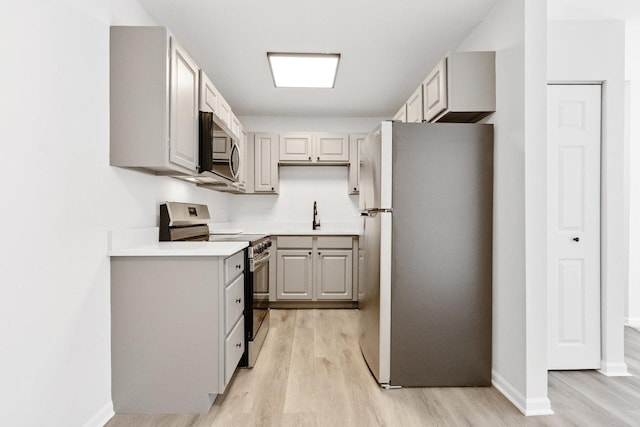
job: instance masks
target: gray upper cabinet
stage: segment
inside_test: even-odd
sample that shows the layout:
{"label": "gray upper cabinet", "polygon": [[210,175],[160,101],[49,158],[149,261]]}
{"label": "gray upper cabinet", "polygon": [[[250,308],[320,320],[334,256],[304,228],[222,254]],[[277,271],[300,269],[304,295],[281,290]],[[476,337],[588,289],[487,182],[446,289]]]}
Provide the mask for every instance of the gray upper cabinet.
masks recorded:
{"label": "gray upper cabinet", "polygon": [[346,133],[319,133],[297,132],[290,132],[279,134],[279,163],[284,165],[289,164],[303,165],[306,164],[341,164],[345,165],[349,163],[349,135]]}
{"label": "gray upper cabinet", "polygon": [[303,162],[309,163],[313,161],[313,134],[309,133],[284,133],[279,135],[279,161],[282,163],[292,162],[297,163]]}
{"label": "gray upper cabinet", "polygon": [[147,170],[152,173],[173,175],[180,174],[190,175],[198,171],[198,145],[199,69],[186,51],[164,27],[110,27],[110,165]]}
{"label": "gray upper cabinet", "polygon": [[443,58],[427,77],[423,83],[423,99],[424,117],[425,121],[429,121],[447,109],[447,77],[446,73],[447,67],[447,59]]}
{"label": "gray upper cabinet", "polygon": [[496,108],[495,91],[495,52],[489,51],[485,52],[454,52],[439,62],[427,77],[423,84],[424,120],[432,122],[475,122],[494,112]]}
{"label": "gray upper cabinet", "polygon": [[398,112],[394,115],[392,120],[402,122],[406,122],[407,120],[407,104],[403,104],[403,105]]}
{"label": "gray upper cabinet", "polygon": [[230,106],[223,96],[219,93],[219,105],[218,116],[226,126],[228,128],[232,130],[232,111]]}
{"label": "gray upper cabinet", "polygon": [[421,84],[414,92],[409,99],[406,104],[406,122],[411,123],[419,123],[423,121],[423,90]]}
{"label": "gray upper cabinet", "polygon": [[238,139],[240,139],[241,133],[240,134],[241,124],[239,120],[233,112],[232,110],[230,113],[231,119],[230,124],[230,128],[233,136],[234,136]]}
{"label": "gray upper cabinet", "polygon": [[350,155],[349,178],[349,194],[354,195],[359,194],[360,168],[360,149],[363,142],[366,137],[366,134],[351,134],[349,139],[350,143]]}
{"label": "gray upper cabinet", "polygon": [[317,162],[340,163],[349,163],[349,135],[340,133],[338,134],[315,134],[315,157]]}
{"label": "gray upper cabinet", "polygon": [[186,50],[172,37],[170,41],[171,49],[170,98],[169,159],[171,163],[180,165],[189,170],[197,170],[199,150],[198,146],[199,142],[198,108],[199,94],[199,70],[197,64],[191,59]]}
{"label": "gray upper cabinet", "polygon": [[248,139],[246,131],[241,123],[240,126],[238,145],[241,162],[240,161],[239,174],[239,186],[244,190],[246,190],[247,183],[248,155]]}
{"label": "gray upper cabinet", "polygon": [[253,164],[254,178],[253,189],[249,185],[249,190],[258,193],[278,193],[278,138],[277,134],[261,133],[250,134],[250,139],[252,139],[254,149]]}
{"label": "gray upper cabinet", "polygon": [[209,112],[219,115],[219,103],[220,95],[217,89],[211,81],[201,69],[200,74],[200,111]]}

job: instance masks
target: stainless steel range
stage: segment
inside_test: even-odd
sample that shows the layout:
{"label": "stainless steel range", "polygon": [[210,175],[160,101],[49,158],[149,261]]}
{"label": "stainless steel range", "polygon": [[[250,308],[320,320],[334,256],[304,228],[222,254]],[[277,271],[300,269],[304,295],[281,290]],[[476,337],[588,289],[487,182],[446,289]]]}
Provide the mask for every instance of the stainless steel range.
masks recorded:
{"label": "stainless steel range", "polygon": [[160,220],[159,241],[227,241],[248,242],[249,246],[245,250],[245,262],[246,268],[244,277],[245,305],[244,309],[245,323],[245,344],[246,351],[240,363],[240,367],[253,367],[267,334],[269,327],[269,268],[271,240],[268,234],[211,234],[207,222],[211,219],[206,205],[171,202],[160,205]]}
{"label": "stainless steel range", "polygon": [[246,351],[240,362],[240,367],[253,367],[267,334],[269,327],[269,263],[271,255],[270,248],[272,244],[270,237],[265,234],[245,234],[221,235],[211,234],[208,241],[249,241],[249,246],[245,252],[245,263],[248,267],[248,271],[245,271],[245,313]]}

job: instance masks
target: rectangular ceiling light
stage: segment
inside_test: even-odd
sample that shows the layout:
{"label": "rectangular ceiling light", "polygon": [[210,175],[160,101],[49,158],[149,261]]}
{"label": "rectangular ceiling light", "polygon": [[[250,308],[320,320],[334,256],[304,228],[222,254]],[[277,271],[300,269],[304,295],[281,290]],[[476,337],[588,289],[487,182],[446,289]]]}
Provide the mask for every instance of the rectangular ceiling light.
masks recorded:
{"label": "rectangular ceiling light", "polygon": [[340,54],[284,53],[267,52],[268,59],[275,87],[304,88],[333,88],[335,83]]}

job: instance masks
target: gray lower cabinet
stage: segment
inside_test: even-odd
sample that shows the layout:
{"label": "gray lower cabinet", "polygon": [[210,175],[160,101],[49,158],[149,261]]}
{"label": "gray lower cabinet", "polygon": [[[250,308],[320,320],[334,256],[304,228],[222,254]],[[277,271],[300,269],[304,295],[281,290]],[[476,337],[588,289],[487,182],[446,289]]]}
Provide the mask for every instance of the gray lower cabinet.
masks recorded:
{"label": "gray lower cabinet", "polygon": [[353,257],[352,250],[340,249],[318,249],[316,259],[315,299],[320,300],[351,300],[353,295]]}
{"label": "gray lower cabinet", "polygon": [[311,246],[307,249],[283,249],[277,251],[277,297],[281,300],[311,300],[313,297],[313,259]]}
{"label": "gray lower cabinet", "polygon": [[170,256],[144,257],[111,257],[112,399],[116,413],[201,413],[208,412],[216,396],[224,392],[244,351],[244,262],[243,251],[229,257],[174,257]]}
{"label": "gray lower cabinet", "polygon": [[354,267],[354,253],[357,253],[357,240],[350,236],[278,236],[276,240],[277,248],[276,256],[277,260],[276,269],[276,301],[357,301],[357,292],[353,292],[357,285],[357,265]]}

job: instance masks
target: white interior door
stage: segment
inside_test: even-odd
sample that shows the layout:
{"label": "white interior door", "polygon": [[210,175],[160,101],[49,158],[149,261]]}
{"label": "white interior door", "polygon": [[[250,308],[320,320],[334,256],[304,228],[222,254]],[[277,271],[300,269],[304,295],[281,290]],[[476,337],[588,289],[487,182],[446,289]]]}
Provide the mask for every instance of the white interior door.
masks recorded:
{"label": "white interior door", "polygon": [[600,308],[600,218],[601,85],[548,85],[549,201],[549,300],[548,369],[599,369],[601,365]]}

